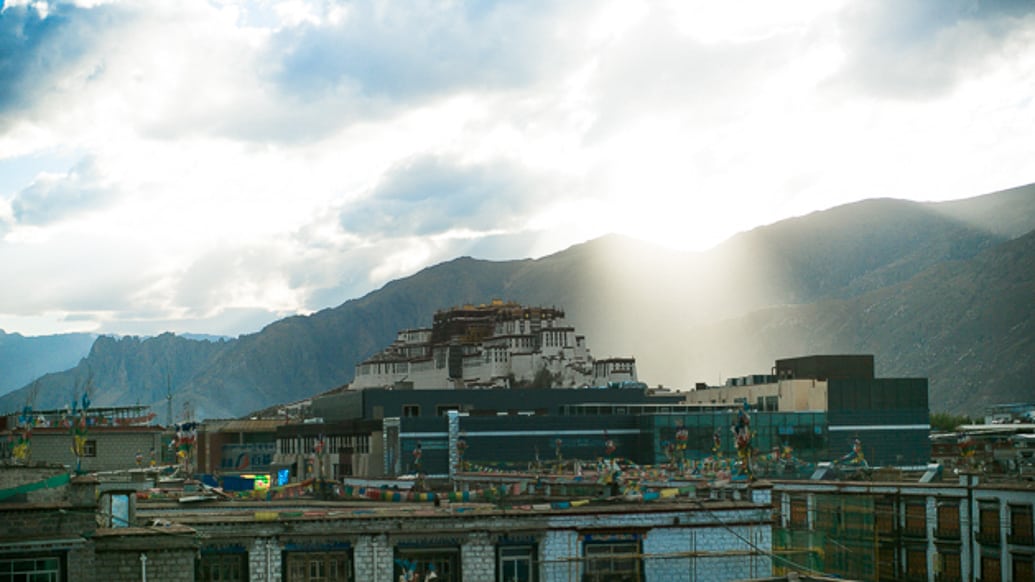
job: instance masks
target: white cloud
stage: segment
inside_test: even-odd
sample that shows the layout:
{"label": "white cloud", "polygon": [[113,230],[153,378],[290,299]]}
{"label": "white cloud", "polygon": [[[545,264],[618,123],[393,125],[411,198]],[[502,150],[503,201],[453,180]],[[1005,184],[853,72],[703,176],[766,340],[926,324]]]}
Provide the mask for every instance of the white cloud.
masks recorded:
{"label": "white cloud", "polygon": [[680,248],[706,248],[739,230],[865,197],[892,196],[940,199],[978,194],[1032,181],[1030,136],[1035,134],[1035,20],[1030,6],[1002,3],[972,11],[965,2],[752,2],[727,5],[713,2],[407,3],[304,1],[8,2],[0,20],[0,260],[9,284],[0,294],[0,327],[10,330],[195,331],[236,335],[282,315],[332,306],[427,265],[465,253],[497,259],[539,256],[608,232],[619,232]]}

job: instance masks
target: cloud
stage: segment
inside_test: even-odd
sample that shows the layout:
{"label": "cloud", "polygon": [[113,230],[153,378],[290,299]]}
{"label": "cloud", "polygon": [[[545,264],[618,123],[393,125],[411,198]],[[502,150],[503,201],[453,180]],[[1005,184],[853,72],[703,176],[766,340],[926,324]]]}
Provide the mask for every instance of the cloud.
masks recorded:
{"label": "cloud", "polygon": [[0,13],[0,131],[9,127],[16,117],[34,109],[47,94],[61,93],[67,76],[85,57],[98,36],[102,35],[116,9],[112,6],[86,10],[68,3],[33,3],[33,5],[6,5]]}
{"label": "cloud", "polygon": [[902,99],[930,99],[950,91],[960,82],[973,77],[992,59],[1007,56],[1015,42],[1030,45],[1035,25],[1035,4],[1027,0],[974,1],[970,0],[884,0],[855,4],[840,17],[846,61],[842,71],[833,81],[834,85],[878,96]]}
{"label": "cloud", "polygon": [[433,156],[422,156],[402,163],[388,171],[380,184],[368,198],[348,205],[341,214],[341,225],[347,232],[363,236],[397,237],[442,235],[456,229],[488,232],[522,224],[548,200],[549,193],[524,171],[506,163],[463,165],[454,160]]}
{"label": "cloud", "polygon": [[308,98],[331,95],[410,104],[449,92],[522,87],[534,81],[544,68],[559,66],[566,52],[549,50],[558,40],[552,28],[558,10],[550,3],[475,2],[448,3],[422,1],[401,3],[357,3],[350,5],[346,16],[330,22],[309,23],[279,30],[269,44],[269,57],[277,63],[273,78],[283,92]]}
{"label": "cloud", "polygon": [[40,175],[31,185],[20,192],[13,198],[11,205],[13,218],[17,223],[27,225],[45,225],[84,212],[100,209],[113,202],[119,196],[105,182],[93,160],[88,158],[81,161],[65,175]]}

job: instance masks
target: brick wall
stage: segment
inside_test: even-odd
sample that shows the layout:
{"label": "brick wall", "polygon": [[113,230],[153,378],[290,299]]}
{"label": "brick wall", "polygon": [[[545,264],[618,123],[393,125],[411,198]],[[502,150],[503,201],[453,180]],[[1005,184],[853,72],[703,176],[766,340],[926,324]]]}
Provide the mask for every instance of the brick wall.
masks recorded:
{"label": "brick wall", "polygon": [[478,582],[491,580],[495,579],[495,548],[486,532],[474,532],[469,534],[466,542],[461,547],[462,576],[465,582]]}
{"label": "brick wall", "polygon": [[581,572],[578,562],[567,560],[572,556],[578,556],[581,552],[581,547],[576,531],[554,530],[546,533],[539,547],[539,558],[541,563],[540,574],[542,580],[579,580]]}
{"label": "brick wall", "polygon": [[643,569],[646,580],[690,581],[691,561],[690,557],[679,557],[691,551],[691,541],[693,530],[686,528],[672,528],[668,529],[651,531],[642,541],[642,553],[656,557],[644,559]]}
{"label": "brick wall", "polygon": [[384,581],[391,581],[393,572],[393,549],[388,543],[386,535],[362,536],[355,545],[353,551],[355,580]]}
{"label": "brick wall", "polygon": [[[96,442],[96,457],[83,457],[81,465],[83,471],[103,471],[135,468],[136,464],[135,456],[138,451],[143,455],[145,465],[149,460],[149,452],[152,447],[156,448],[156,453],[160,455],[162,447],[160,432],[156,431],[118,431],[118,429],[106,429],[98,428],[89,431],[86,438]],[[67,429],[47,429],[47,431],[38,430],[32,435],[32,459],[71,466],[75,465],[75,459],[72,449],[72,437]]]}
{"label": "brick wall", "polygon": [[[0,470],[0,489],[7,489],[38,482],[69,472],[64,467],[56,466],[25,466],[9,465]],[[25,494],[25,501],[29,503],[52,503],[66,500],[67,494],[67,487],[62,486],[48,489],[38,489]]]}
{"label": "brick wall", "polygon": [[[94,580],[106,582],[115,581],[126,582],[143,580],[145,566],[147,581],[176,582],[193,582],[195,570],[194,562],[195,550],[188,548],[179,549],[138,551],[98,552],[94,559]],[[79,573],[69,578],[80,580]],[[140,557],[146,557],[146,564]]]}
{"label": "brick wall", "polygon": [[248,561],[250,578],[251,582],[271,582],[281,580],[282,554],[283,548],[275,538],[269,537],[261,537],[253,539],[248,550]]}
{"label": "brick wall", "polygon": [[74,538],[92,532],[96,527],[94,514],[90,512],[74,511],[68,508],[50,507],[46,508],[14,505],[9,509],[0,509],[0,541],[49,538]]}

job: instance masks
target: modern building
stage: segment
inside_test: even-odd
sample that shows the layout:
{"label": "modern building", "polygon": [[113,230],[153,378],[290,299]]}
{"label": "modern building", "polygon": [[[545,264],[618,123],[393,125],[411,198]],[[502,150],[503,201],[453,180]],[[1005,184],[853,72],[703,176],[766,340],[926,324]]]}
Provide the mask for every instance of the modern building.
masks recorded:
{"label": "modern building", "polygon": [[775,361],[772,373],[731,379],[719,387],[700,386],[686,395],[687,403],[735,404],[748,405],[758,410],[785,412],[816,412],[824,414],[827,445],[830,451],[849,451],[857,438],[863,443],[866,459],[872,465],[925,465],[931,458],[928,395],[928,382],[926,378],[875,378],[873,355],[814,355]]}
{"label": "modern building", "polygon": [[469,388],[569,387],[606,385],[610,383],[637,381],[634,358],[616,358],[594,360],[583,336],[566,322],[563,310],[552,307],[531,307],[494,299],[490,304],[466,305],[436,312],[431,328],[401,330],[391,346],[357,364],[352,389],[400,387],[422,389]]}

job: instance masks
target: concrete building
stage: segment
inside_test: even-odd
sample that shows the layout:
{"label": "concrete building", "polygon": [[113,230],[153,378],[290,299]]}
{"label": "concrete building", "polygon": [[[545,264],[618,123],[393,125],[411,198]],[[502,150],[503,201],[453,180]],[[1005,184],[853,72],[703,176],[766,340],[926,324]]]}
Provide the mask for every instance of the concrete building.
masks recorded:
{"label": "concrete building", "polygon": [[[0,516],[0,578],[7,580],[105,581],[110,580],[219,581],[349,581],[396,582],[416,570],[424,581],[432,570],[440,582],[503,580],[519,582],[744,580],[772,576],[771,497],[769,485],[696,491],[653,501],[591,500],[555,501],[515,498],[505,503],[397,503],[358,501],[321,502],[310,499],[262,502],[211,502],[201,505],[165,500],[140,500],[124,491],[103,491],[103,483],[92,477],[71,477],[59,467],[1,467],[0,476]],[[105,522],[104,498],[126,499],[123,522]],[[113,500],[106,507],[124,507]]]}
{"label": "concrete building", "polygon": [[784,559],[774,561],[776,572],[802,571],[822,572],[850,579],[869,580],[898,580],[935,582],[1008,581],[1035,580],[1033,525],[1032,515],[1035,510],[1035,486],[1029,481],[982,482],[976,475],[961,474],[957,481],[924,484],[885,482],[774,482],[774,551]]}
{"label": "concrete building", "polygon": [[[148,465],[153,453],[157,462],[162,463],[163,455],[168,456],[163,438],[163,428],[154,426],[94,426],[86,430],[82,456],[79,460],[81,471],[88,472],[128,469]],[[69,428],[59,427],[33,428],[30,441],[31,461],[75,467],[77,460],[72,448],[74,440]],[[0,447],[0,459],[9,459],[12,453],[8,447]]]}

